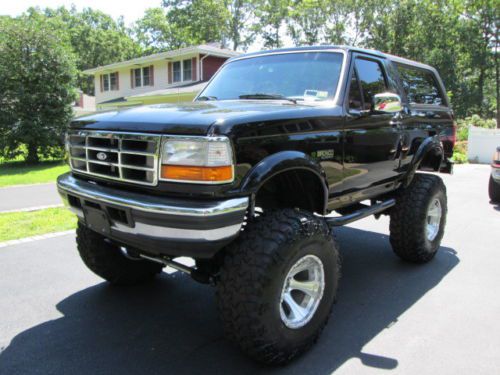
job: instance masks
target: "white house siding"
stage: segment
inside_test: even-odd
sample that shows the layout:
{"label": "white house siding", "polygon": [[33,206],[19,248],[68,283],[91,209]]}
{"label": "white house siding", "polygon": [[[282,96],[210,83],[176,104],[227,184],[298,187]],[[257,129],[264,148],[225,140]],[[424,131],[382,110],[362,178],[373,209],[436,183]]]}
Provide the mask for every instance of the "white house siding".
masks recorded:
{"label": "white house siding", "polygon": [[[191,55],[186,55],[181,58],[173,60],[161,60],[141,65],[131,65],[125,68],[121,68],[113,70],[108,70],[94,74],[96,104],[119,98],[133,96],[149,92],[168,88],[177,85],[187,83],[185,82],[168,85],[168,62],[171,61],[190,59],[198,56],[193,54]],[[131,69],[142,67],[150,66],[154,65],[154,85],[132,88],[130,74]],[[109,91],[100,91],[100,74],[112,73],[117,71],[119,74],[119,90]],[[197,70],[197,77],[199,76],[199,72]]]}
{"label": "white house siding", "polygon": [[500,129],[487,129],[474,127],[470,127],[469,131],[468,146],[468,161],[488,164],[492,162],[492,157],[497,147],[500,147]]}

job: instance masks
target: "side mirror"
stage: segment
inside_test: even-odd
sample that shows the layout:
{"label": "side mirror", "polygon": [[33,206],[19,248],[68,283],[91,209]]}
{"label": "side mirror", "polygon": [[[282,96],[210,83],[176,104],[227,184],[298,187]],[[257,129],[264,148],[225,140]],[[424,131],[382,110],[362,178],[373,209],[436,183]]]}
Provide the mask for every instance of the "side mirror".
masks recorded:
{"label": "side mirror", "polygon": [[372,98],[372,102],[373,100],[372,106],[373,112],[378,113],[390,113],[395,114],[401,112],[403,108],[402,105],[400,96],[394,93],[386,92],[384,93],[375,94]]}

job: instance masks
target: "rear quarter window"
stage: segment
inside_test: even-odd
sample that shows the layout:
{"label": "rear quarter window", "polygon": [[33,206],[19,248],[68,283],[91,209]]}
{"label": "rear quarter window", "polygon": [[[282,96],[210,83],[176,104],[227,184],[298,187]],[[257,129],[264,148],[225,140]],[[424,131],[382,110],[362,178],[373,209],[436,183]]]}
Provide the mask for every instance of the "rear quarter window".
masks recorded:
{"label": "rear quarter window", "polygon": [[409,104],[421,104],[441,106],[445,106],[446,102],[441,91],[433,72],[424,69],[416,68],[400,64],[396,64]]}

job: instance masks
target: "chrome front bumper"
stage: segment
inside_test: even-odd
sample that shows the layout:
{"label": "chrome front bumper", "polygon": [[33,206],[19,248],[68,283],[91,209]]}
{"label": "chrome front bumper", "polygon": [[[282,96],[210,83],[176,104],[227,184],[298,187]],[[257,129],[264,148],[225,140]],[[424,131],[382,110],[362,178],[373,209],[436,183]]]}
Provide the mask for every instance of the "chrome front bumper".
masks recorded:
{"label": "chrome front bumper", "polygon": [[100,185],[76,178],[69,173],[59,176],[57,183],[58,190],[64,202],[79,218],[82,224],[89,226],[86,219],[88,210],[96,210],[103,213],[107,223],[100,228],[91,228],[116,241],[148,252],[176,256],[210,257],[217,251],[235,238],[240,232],[249,201],[248,197],[242,197],[225,200],[200,200],[169,198],[136,193]]}

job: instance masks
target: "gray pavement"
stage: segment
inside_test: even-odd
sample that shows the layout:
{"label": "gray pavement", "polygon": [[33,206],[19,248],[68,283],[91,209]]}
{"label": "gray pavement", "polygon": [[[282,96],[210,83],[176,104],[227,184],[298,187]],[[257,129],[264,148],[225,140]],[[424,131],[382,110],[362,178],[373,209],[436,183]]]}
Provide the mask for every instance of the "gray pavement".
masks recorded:
{"label": "gray pavement", "polygon": [[24,209],[33,207],[37,207],[57,205],[61,204],[62,202],[57,192],[56,183],[48,183],[46,184],[24,185],[0,188],[0,212],[10,211]]}
{"label": "gray pavement", "polygon": [[307,354],[286,367],[275,369],[262,368],[248,360],[223,338],[221,324],[217,317],[213,289],[190,281],[186,276],[175,273],[163,276],[149,285],[127,288],[110,287],[87,270],[78,258],[72,235],[23,244],[0,249],[0,374],[244,374],[266,373],[291,374],[498,374],[500,360],[500,207],[489,204],[487,196],[488,166],[465,166],[457,168],[455,176],[444,176],[449,196],[449,220],[442,247],[436,258],[428,265],[418,266],[405,264],[392,254],[388,240],[388,219],[368,218],[337,231],[343,260],[343,275],[337,302],[329,323],[316,346]]}

